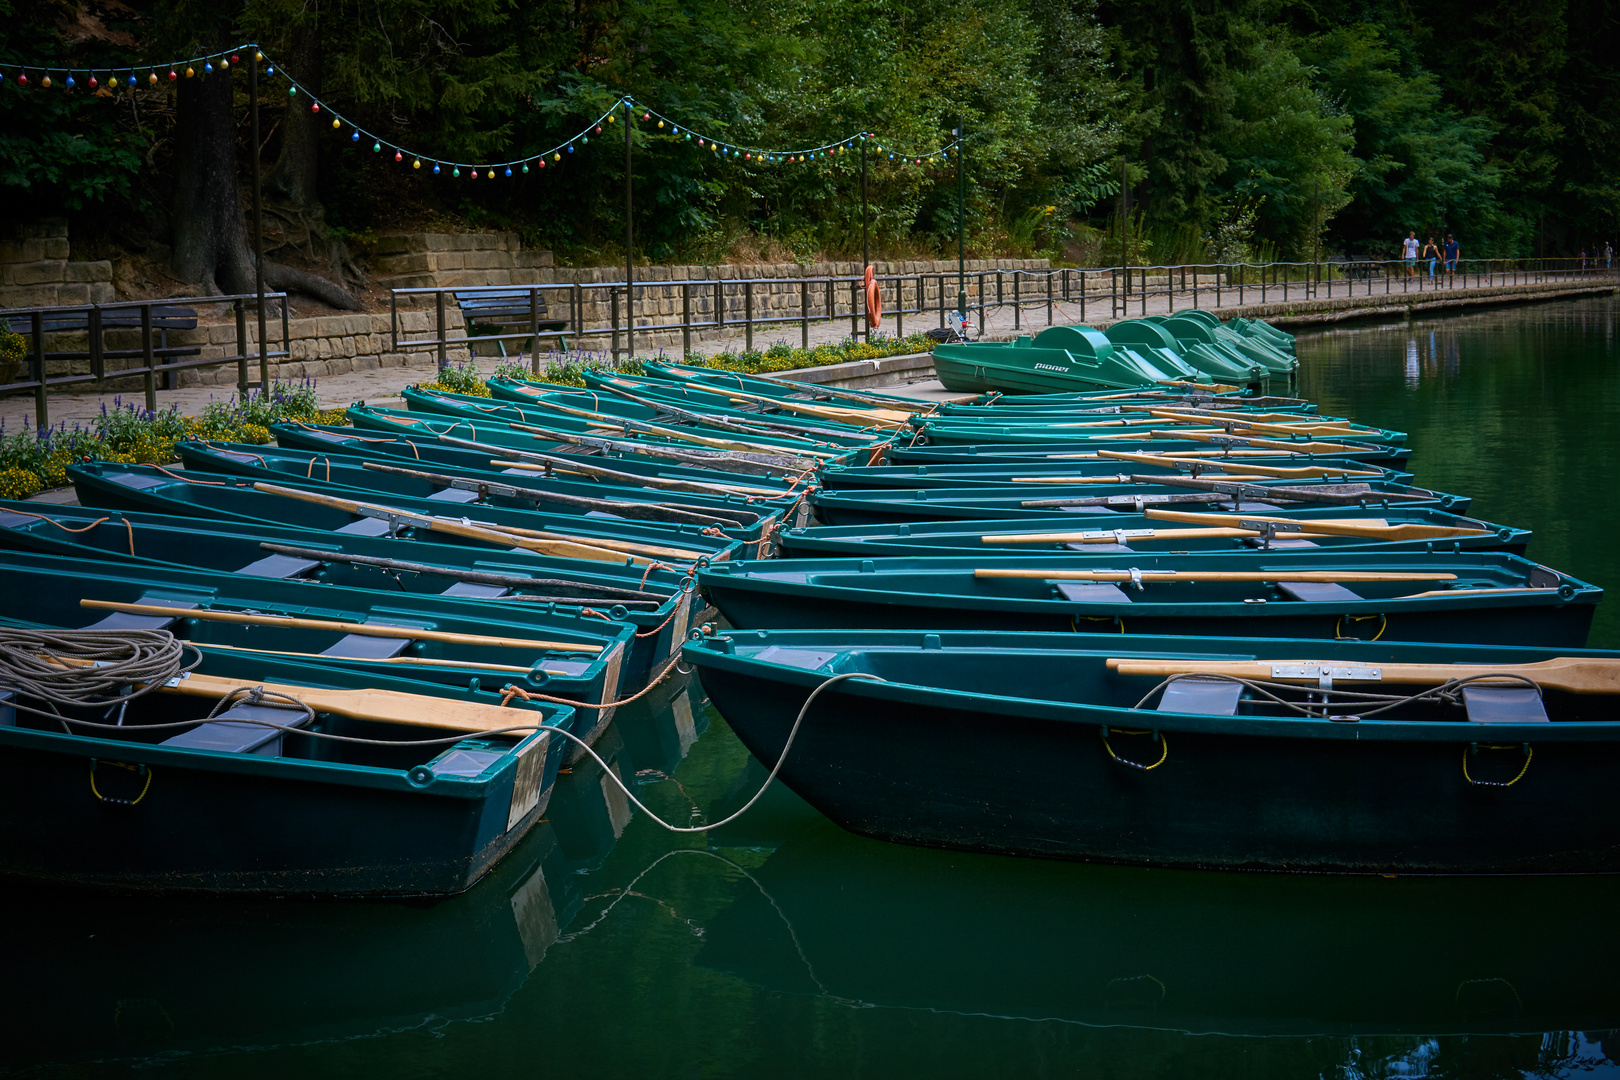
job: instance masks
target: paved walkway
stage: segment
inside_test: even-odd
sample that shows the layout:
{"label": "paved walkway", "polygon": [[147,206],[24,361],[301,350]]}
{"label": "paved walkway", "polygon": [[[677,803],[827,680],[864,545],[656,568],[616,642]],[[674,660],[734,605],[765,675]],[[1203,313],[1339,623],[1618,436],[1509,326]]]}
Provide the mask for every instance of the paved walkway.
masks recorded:
{"label": "paved walkway", "polygon": [[[1599,274],[1535,282],[1506,275],[1470,275],[1432,282],[1425,277],[1324,282],[1314,287],[1304,282],[1245,285],[1241,288],[1163,288],[1163,280],[1144,297],[1134,293],[1123,312],[1107,293],[1052,302],[1050,323],[1046,299],[1028,300],[1016,308],[1010,302],[972,316],[973,336],[1003,341],[1020,332],[1037,332],[1049,325],[1087,324],[1104,328],[1121,319],[1176,313],[1197,306],[1229,318],[1242,314],[1272,318],[1316,308],[1374,311],[1396,304],[1489,303],[1494,299],[1486,290],[1501,290],[1497,301],[1579,286],[1613,285],[1615,276]],[[339,407],[361,399],[377,405],[397,405],[402,387],[431,379],[436,368],[431,352],[413,355],[411,365],[320,377],[316,384],[322,407]],[[141,390],[97,394],[88,389],[50,395],[50,422],[84,423],[118,402],[145,404]],[[211,402],[231,398],[230,389],[216,386],[158,392],[159,407],[177,406],[187,415],[198,415]],[[799,346],[805,333],[797,322],[755,329],[753,346],[762,350],[779,341]],[[34,414],[31,394],[0,398],[0,421],[11,432]],[[848,318],[810,324],[809,344],[836,343],[851,336]],[[885,318],[880,332],[927,330],[938,325],[937,312]],[[703,354],[744,348],[745,334],[739,329],[693,344]],[[883,389],[923,397],[948,394],[935,382]],[[678,356],[679,335],[672,350],[638,336],[638,352]],[[500,361],[485,356],[477,362],[487,375]],[[994,272],[984,274],[986,295],[995,297]],[[1325,309],[1318,317],[1331,320],[1334,312]],[[980,275],[969,275],[976,289]],[[1001,294],[1010,300],[1010,285]]]}

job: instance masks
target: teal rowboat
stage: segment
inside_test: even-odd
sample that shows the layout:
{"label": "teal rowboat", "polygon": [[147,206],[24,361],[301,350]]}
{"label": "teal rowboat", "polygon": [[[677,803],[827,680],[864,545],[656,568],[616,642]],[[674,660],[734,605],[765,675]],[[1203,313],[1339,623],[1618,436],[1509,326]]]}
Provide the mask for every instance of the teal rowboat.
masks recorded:
{"label": "teal rowboat", "polygon": [[846,626],[1006,630],[1090,630],[1145,634],[1380,639],[1583,646],[1601,589],[1519,557],[1501,553],[1386,553],[1319,550],[1198,555],[1134,553],[1116,556],[1106,568],[1096,556],[949,556],[922,558],[768,560],[721,564],[699,571],[699,587],[732,625],[741,628],[833,629]]}
{"label": "teal rowboat", "polygon": [[767,478],[787,478],[789,483],[812,472],[819,460],[771,452],[755,453],[657,441],[609,430],[586,431],[530,430],[497,420],[474,420],[352,404],[345,414],[357,436],[385,435],[416,441],[431,439],[455,446],[458,440],[530,453],[577,453],[627,454],[642,458],[665,460],[697,469],[709,468]]}
{"label": "teal rowboat", "polygon": [[637,688],[623,681],[623,659],[634,628],[611,620],[588,618],[571,608],[512,609],[477,600],[382,591],[311,582],[108,560],[63,557],[10,550],[0,552],[0,595],[7,595],[6,617],[60,629],[167,630],[190,642],[255,653],[279,654],[305,662],[372,675],[403,676],[447,686],[508,686],[557,697],[584,711],[577,734],[589,742],[610,720],[614,701]]}
{"label": "teal rowboat", "polygon": [[[779,775],[800,796],[847,830],[898,843],[1019,855],[1178,867],[1386,874],[1579,874],[1620,871],[1620,802],[1611,797],[1620,755],[1614,653],[1446,644],[903,631],[733,631],[684,648],[720,714],[761,763],[777,763],[798,714],[805,714]],[[1476,682],[1418,701],[1445,679],[1515,672],[1515,681]],[[1596,693],[1569,690],[1607,681]]]}
{"label": "teal rowboat", "polygon": [[[1039,443],[981,443],[893,446],[885,451],[885,460],[895,464],[956,463],[969,462],[1063,460],[1080,461],[1097,460],[1101,450],[1184,456],[1231,457],[1235,459],[1284,455],[1361,462],[1371,466],[1404,469],[1411,456],[1410,447],[1309,439],[1278,439],[1217,435],[1193,437],[1159,430],[1133,439],[1080,443],[1055,438]],[[1291,464],[1311,464],[1310,460],[1295,460]]]}
{"label": "teal rowboat", "polygon": [[1212,479],[1236,479],[1247,475],[1253,479],[1358,481],[1371,480],[1395,484],[1410,484],[1413,474],[1342,459],[1323,458],[1304,463],[1285,457],[1248,457],[1231,459],[1179,458],[1135,451],[1101,451],[1098,458],[1081,461],[993,462],[966,464],[862,465],[829,465],[817,470],[817,480],[825,490],[876,488],[973,488],[1020,483],[1037,487],[1079,477],[1086,483],[1099,483],[1128,474],[1206,477]]}
{"label": "teal rowboat", "polygon": [[923,557],[967,554],[1024,555],[1046,551],[1095,554],[1138,551],[1161,553],[1250,551],[1269,546],[1276,550],[1369,548],[1380,551],[1502,551],[1523,555],[1531,531],[1454,515],[1430,508],[1401,508],[1376,511],[1338,508],[1314,511],[1297,509],[1250,516],[1239,514],[1196,515],[1192,521],[1178,521],[1146,514],[1111,514],[1105,522],[1078,520],[1067,527],[1044,518],[985,521],[904,522],[897,524],[810,527],[786,530],[777,536],[780,553],[786,558],[854,557]]}
{"label": "teal rowboat", "polygon": [[552,557],[523,550],[501,551],[241,521],[214,521],[124,510],[111,514],[91,508],[0,500],[0,546],[45,554],[114,560],[338,585],[353,588],[485,601],[513,612],[561,610],[594,619],[593,611],[636,628],[624,659],[622,682],[629,687],[640,687],[665,666],[683,639],[691,618],[692,578],[671,568]]}
{"label": "teal rowboat", "polygon": [[581,452],[582,448],[566,444],[544,449],[525,436],[526,449],[479,443],[473,439],[434,435],[398,436],[366,434],[347,426],[289,423],[270,426],[278,445],[286,449],[376,459],[385,458],[447,466],[460,470],[490,469],[492,461],[515,462],[537,465],[554,476],[587,483],[642,486],[661,491],[751,495],[766,501],[791,497],[805,488],[785,479],[683,465],[645,455],[608,451]]}
{"label": "teal rowboat", "polygon": [[1467,512],[1469,498],[1396,484],[1311,481],[1281,481],[1257,483],[1206,478],[1195,480],[1164,476],[1134,480],[1123,484],[967,486],[951,488],[881,488],[822,490],[811,497],[818,517],[826,525],[852,525],[918,521],[1020,518],[1044,516],[1073,519],[1077,515],[1119,511],[1141,513],[1145,508],[1188,509],[1217,507],[1230,510],[1268,513],[1286,506],[1430,506],[1459,513]]}
{"label": "teal rowboat", "polygon": [[661,492],[646,488],[562,479],[528,468],[465,470],[391,460],[380,461],[275,447],[185,440],[175,445],[187,469],[242,476],[277,483],[289,478],[389,496],[397,495],[451,504],[578,515],[597,513],[643,523],[692,525],[700,529],[714,529],[754,546],[796,499],[746,501],[743,497],[714,494]]}
{"label": "teal rowboat", "polygon": [[1089,444],[1148,438],[1174,439],[1229,435],[1276,441],[1296,439],[1357,443],[1404,444],[1406,433],[1305,416],[1263,420],[1247,418],[1235,411],[1212,415],[1202,412],[1165,409],[1141,416],[1131,415],[1116,420],[1078,419],[1064,421],[1018,418],[999,423],[990,418],[959,420],[953,417],[913,417],[913,426],[928,443],[980,444],[1001,442],[1020,443],[1046,443],[1071,439],[1076,442],[1075,450],[1098,447]]}
{"label": "teal rowboat", "polygon": [[[557,555],[618,563],[664,562],[684,567],[698,560],[725,559],[742,550],[742,542],[720,535],[706,535],[697,527],[562,514],[557,515],[356,491],[342,498],[320,480],[287,477],[277,484],[260,484],[238,476],[197,472],[184,475],[157,467],[96,462],[70,466],[67,472],[82,505],[228,520],[248,520],[376,536],[389,535],[411,537],[432,532],[436,541],[506,549],[519,545]],[[481,530],[527,530],[533,536],[490,536],[456,527],[469,525]]]}
{"label": "teal rowboat", "polygon": [[[279,897],[439,897],[465,891],[489,871],[544,816],[566,743],[556,732],[573,727],[574,711],[564,706],[503,703],[498,690],[424,682],[259,654],[204,651],[199,668],[170,687],[112,705],[50,707],[36,697],[8,693],[0,735],[0,874],[40,886],[174,893],[264,894]],[[285,696],[251,697],[257,687],[307,703],[313,716]],[[67,587],[41,578],[31,588]],[[28,629],[8,620],[8,637]],[[355,737],[359,742],[332,741],[320,735]],[[259,721],[293,729],[281,733]]]}

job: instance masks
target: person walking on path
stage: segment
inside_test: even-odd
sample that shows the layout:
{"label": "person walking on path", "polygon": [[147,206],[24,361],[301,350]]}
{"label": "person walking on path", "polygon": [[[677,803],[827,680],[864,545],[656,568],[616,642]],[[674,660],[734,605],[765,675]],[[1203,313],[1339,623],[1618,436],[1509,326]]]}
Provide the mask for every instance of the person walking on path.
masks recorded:
{"label": "person walking on path", "polygon": [[1613,250],[1611,242],[1605,242],[1604,249],[1605,269],[1612,269],[1612,264]]}
{"label": "person walking on path", "polygon": [[1411,231],[1402,244],[1403,257],[1405,264],[1405,272],[1408,277],[1416,276],[1416,265],[1418,256],[1419,246],[1415,231]]}
{"label": "person walking on path", "polygon": [[1446,269],[1449,278],[1454,278],[1460,258],[1460,246],[1454,236],[1448,234],[1444,250],[1444,254]]}
{"label": "person walking on path", "polygon": [[1427,260],[1428,276],[1431,281],[1435,278],[1436,267],[1441,253],[1432,235],[1423,247],[1421,258]]}

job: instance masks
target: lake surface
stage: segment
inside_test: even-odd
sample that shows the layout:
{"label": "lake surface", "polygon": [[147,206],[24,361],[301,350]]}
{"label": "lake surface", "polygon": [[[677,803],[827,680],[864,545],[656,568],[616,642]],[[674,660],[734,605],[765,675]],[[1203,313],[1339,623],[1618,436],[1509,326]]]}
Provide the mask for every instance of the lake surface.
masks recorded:
{"label": "lake surface", "polygon": [[[1609,878],[1468,880],[1321,878],[1070,865],[904,848],[847,835],[778,786],[737,824],[706,836],[672,837],[631,806],[592,763],[561,779],[545,823],[471,893],[439,905],[165,901],[92,897],[7,899],[0,1068],[35,1076],[742,1077],[1603,1077],[1620,1073],[1620,985],[1615,922],[1620,881]],[[1613,301],[1585,301],[1302,337],[1302,390],[1327,412],[1410,432],[1418,483],[1474,495],[1477,516],[1534,528],[1533,558],[1612,587],[1618,515],[1610,500],[1620,459],[1620,367]],[[654,811],[675,824],[720,819],[754,793],[765,775],[693,687],[674,687],[621,711],[598,750]],[[1600,614],[1592,643],[1620,647],[1620,608]]]}

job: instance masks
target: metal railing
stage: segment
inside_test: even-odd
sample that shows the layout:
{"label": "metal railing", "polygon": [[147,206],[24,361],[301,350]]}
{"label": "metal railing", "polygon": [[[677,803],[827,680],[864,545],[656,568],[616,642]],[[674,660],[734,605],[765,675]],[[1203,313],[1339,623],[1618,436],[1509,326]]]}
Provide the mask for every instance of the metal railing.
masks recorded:
{"label": "metal railing", "polygon": [[[264,299],[280,306],[281,348],[266,350],[263,342],[252,352],[247,316],[257,308],[257,295],[208,296],[66,306],[0,309],[0,320],[28,341],[25,378],[0,383],[0,394],[33,391],[37,426],[42,429],[49,425],[48,391],[53,388],[141,377],[147,410],[157,409],[157,380],[171,372],[236,363],[238,369],[237,390],[245,394],[249,388],[269,384],[269,361],[288,357],[289,322],[285,293],[266,293]],[[188,355],[209,346],[209,324],[198,316],[193,327],[176,328],[167,324],[177,317],[154,309],[223,307],[228,307],[234,316],[235,353],[218,356]],[[200,334],[202,339],[166,344],[166,334]],[[130,335],[129,343],[108,345],[107,334]],[[259,364],[259,381],[249,381],[249,363],[255,361]],[[82,337],[85,348],[51,348]],[[66,363],[69,371],[50,375],[49,366]],[[72,372],[75,360],[88,361],[88,371]],[[136,361],[132,366],[108,369],[108,363]]]}
{"label": "metal railing", "polygon": [[[393,290],[391,308],[392,345],[395,350],[436,349],[442,367],[451,348],[561,338],[563,343],[596,340],[616,358],[635,352],[637,338],[679,334],[683,354],[691,351],[694,334],[737,328],[742,332],[744,349],[753,349],[756,331],[797,324],[801,346],[809,348],[812,326],[848,322],[852,339],[866,334],[864,279],[850,276],[645,280],[633,284],[633,317],[627,317],[624,281]],[[992,321],[1011,322],[1003,329],[1022,331],[1031,313],[1044,313],[1046,325],[1308,300],[1505,287],[1541,283],[1616,280],[1617,269],[1578,260],[1463,260],[1451,271],[1441,262],[1430,278],[1426,259],[1409,266],[1406,260],[1342,259],[1315,263],[1221,263],[1099,268],[985,269],[965,272],[966,313],[983,334]],[[944,327],[957,306],[958,274],[952,270],[876,276],[885,319],[893,319],[894,335],[904,337],[907,323]],[[474,317],[456,333],[447,320],[457,296],[510,298],[521,309],[527,299],[528,317],[505,317],[498,332],[472,333],[489,321]],[[432,332],[411,336],[403,327],[402,314],[425,303],[432,310]],[[647,316],[649,303],[671,310]],[[536,372],[540,362],[538,347],[530,354]],[[567,325],[561,330],[544,328],[559,321]]]}

